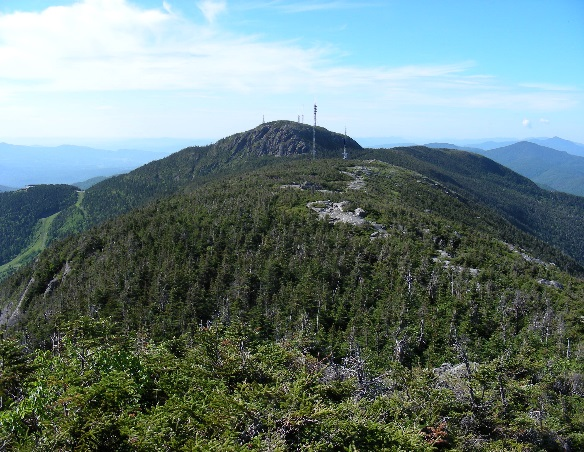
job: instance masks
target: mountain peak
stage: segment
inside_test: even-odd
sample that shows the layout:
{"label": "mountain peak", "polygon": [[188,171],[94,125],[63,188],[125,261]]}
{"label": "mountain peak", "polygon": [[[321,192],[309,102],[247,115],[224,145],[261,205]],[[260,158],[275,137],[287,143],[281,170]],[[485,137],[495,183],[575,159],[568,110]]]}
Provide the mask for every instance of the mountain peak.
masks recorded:
{"label": "mountain peak", "polygon": [[[219,152],[229,150],[232,156],[294,156],[312,153],[313,141],[313,126],[292,121],[280,120],[261,124],[250,130],[221,139],[215,145]],[[363,148],[353,139],[342,134],[330,131],[322,127],[316,126],[316,152],[318,157],[325,157],[340,156],[344,143],[349,151]]]}

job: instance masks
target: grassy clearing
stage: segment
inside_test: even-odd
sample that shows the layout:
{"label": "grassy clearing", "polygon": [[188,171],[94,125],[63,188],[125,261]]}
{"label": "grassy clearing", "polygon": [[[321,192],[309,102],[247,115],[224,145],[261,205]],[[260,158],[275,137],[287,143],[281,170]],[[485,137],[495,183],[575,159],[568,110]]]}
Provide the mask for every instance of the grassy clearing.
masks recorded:
{"label": "grassy clearing", "polygon": [[76,202],[75,206],[81,209],[85,212],[85,210],[82,206],[82,202],[85,196],[85,191],[78,191],[77,194],[78,194],[78,198]]}
{"label": "grassy clearing", "polygon": [[[54,220],[60,213],[59,211],[51,216],[39,220],[37,223],[30,246],[24,250],[10,262],[0,266],[0,282],[22,266],[30,262],[41,252],[48,246],[50,228]],[[82,205],[83,200],[85,195],[85,191],[79,191],[77,200],[75,206],[79,208],[85,215],[86,213]]]}
{"label": "grassy clearing", "polygon": [[1,266],[0,267],[0,280],[2,280],[22,266],[30,262],[41,252],[46,248],[48,239],[48,231],[53,221],[59,214],[59,212],[46,218],[41,219],[38,221],[31,245],[11,261]]}

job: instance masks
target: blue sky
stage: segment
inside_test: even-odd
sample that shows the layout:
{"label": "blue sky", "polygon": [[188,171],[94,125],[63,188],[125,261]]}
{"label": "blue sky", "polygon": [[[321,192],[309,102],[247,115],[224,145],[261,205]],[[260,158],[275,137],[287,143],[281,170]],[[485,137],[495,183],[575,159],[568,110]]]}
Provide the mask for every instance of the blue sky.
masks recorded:
{"label": "blue sky", "polygon": [[312,104],[317,101],[319,125],[357,137],[398,137],[413,141],[557,136],[584,143],[584,1],[580,0],[386,0],[243,1],[215,0],[81,0],[75,1],[1,0],[0,5],[0,142],[13,138],[66,137],[73,139],[92,137],[182,137],[215,139],[254,127],[263,121],[282,119],[312,121]]}

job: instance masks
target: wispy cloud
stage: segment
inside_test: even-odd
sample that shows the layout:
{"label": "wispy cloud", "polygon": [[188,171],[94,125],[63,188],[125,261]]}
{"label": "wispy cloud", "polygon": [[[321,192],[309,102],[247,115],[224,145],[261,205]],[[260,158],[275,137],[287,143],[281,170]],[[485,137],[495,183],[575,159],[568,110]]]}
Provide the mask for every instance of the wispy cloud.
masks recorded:
{"label": "wispy cloud", "polygon": [[163,2],[163,7],[166,12],[170,14],[172,14],[172,7],[168,2],[164,1]]}
{"label": "wispy cloud", "polygon": [[[526,111],[545,116],[548,111],[566,109],[582,101],[582,95],[540,84],[506,85],[491,74],[480,74],[478,64],[472,61],[450,62],[446,64],[370,67],[344,64],[335,49],[324,46],[304,47],[297,42],[268,42],[256,36],[239,35],[214,25],[219,15],[229,13],[225,1],[201,1],[197,4],[207,20],[202,25],[174,12],[171,0],[161,2],[161,8],[142,8],[126,0],[83,0],[68,6],[52,7],[37,13],[0,14],[0,97],[14,103],[0,105],[8,118],[19,108],[18,97],[49,93],[180,91],[198,99],[223,98],[231,105],[249,103],[250,96],[263,96],[267,104],[274,95],[313,96],[340,104],[348,99],[364,109],[403,109],[418,106]],[[271,6],[298,12],[312,8],[341,8],[358,7],[363,3],[352,1],[322,1],[317,3],[267,2]]]}
{"label": "wispy cloud", "polygon": [[213,23],[218,15],[223,12],[227,10],[227,4],[225,0],[204,0],[198,2],[197,5],[209,23]]}
{"label": "wispy cloud", "polygon": [[539,90],[546,91],[578,91],[577,88],[570,86],[553,84],[545,83],[523,83],[519,85],[521,87]]}
{"label": "wispy cloud", "polygon": [[[460,83],[473,83],[472,78],[464,79],[462,73],[473,65],[467,62],[446,65],[410,66],[394,68],[361,68],[331,64],[331,50],[325,47],[304,48],[289,42],[264,42],[254,37],[238,36],[216,31],[211,25],[197,25],[173,14],[170,4],[165,2],[162,9],[141,9],[124,0],[86,0],[68,7],[51,7],[40,13],[18,13],[0,16],[0,78],[18,81],[7,85],[13,90],[79,91],[122,90],[164,90],[181,89],[202,91],[263,92],[289,92],[304,88],[308,79],[315,91],[358,88],[385,89],[396,83],[412,82],[421,78],[438,79],[460,74]],[[198,2],[209,23],[225,8],[225,2]]]}

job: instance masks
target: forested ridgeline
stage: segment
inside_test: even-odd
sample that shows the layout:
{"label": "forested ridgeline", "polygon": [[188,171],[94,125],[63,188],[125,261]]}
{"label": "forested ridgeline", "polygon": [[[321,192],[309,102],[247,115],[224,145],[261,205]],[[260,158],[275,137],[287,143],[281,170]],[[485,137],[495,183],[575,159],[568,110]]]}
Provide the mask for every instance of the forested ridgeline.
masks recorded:
{"label": "forested ridgeline", "polygon": [[355,157],[375,158],[395,165],[413,170],[441,183],[449,189],[461,194],[468,199],[493,209],[513,225],[555,247],[577,260],[582,266],[584,262],[584,229],[580,221],[584,216],[584,197],[541,189],[532,181],[485,157],[462,151],[443,149],[433,149],[421,146],[416,147],[370,150],[355,153]]}
{"label": "forested ridgeline", "polygon": [[[540,189],[536,184],[487,158],[462,151],[442,150],[423,147],[396,148],[389,150],[363,149],[351,138],[317,127],[317,158],[340,157],[345,144],[352,159],[376,159],[413,170],[458,194],[463,198],[496,213],[521,230],[554,246],[580,263],[584,264],[584,228],[579,225],[579,219],[584,217],[584,198]],[[277,164],[280,160],[310,158],[312,149],[312,127],[288,121],[275,121],[223,139],[212,145],[185,149],[166,158],[146,165],[128,174],[109,179],[88,189],[81,205],[72,207],[56,219],[51,228],[50,237],[62,238],[157,199],[204,184],[218,177],[244,173],[263,166]],[[554,261],[563,259],[548,253],[546,249],[540,248],[537,253],[547,253],[547,258]],[[569,271],[581,271],[570,266]]]}
{"label": "forested ridgeline", "polygon": [[[62,238],[108,219],[127,212],[153,200],[168,196],[189,187],[202,185],[215,178],[225,175],[241,173],[275,163],[282,157],[293,158],[310,156],[312,149],[312,127],[289,121],[274,121],[223,139],[212,145],[186,148],[163,159],[152,162],[129,173],[111,178],[88,189],[81,206],[73,206],[54,222],[51,231],[53,237]],[[344,144],[350,149],[362,149],[354,140],[318,127],[317,131],[318,143],[316,147],[319,157],[330,155],[340,156]]]}
{"label": "forested ridgeline", "polygon": [[[258,126],[254,129],[225,138],[212,145],[186,148],[163,159],[152,162],[126,174],[110,178],[88,188],[78,203],[72,202],[60,207],[67,208],[48,225],[47,243],[62,239],[158,199],[170,196],[183,190],[202,185],[218,177],[241,173],[278,162],[281,157],[291,158],[308,156],[312,149],[312,130],[310,126],[287,121],[276,121]],[[33,235],[35,223],[29,220],[37,206],[28,207],[26,199],[19,199],[19,209],[5,226],[6,232],[3,236],[7,245],[2,249],[8,257],[7,261],[26,250]],[[339,155],[344,144],[350,149],[361,149],[354,140],[318,127],[316,132],[318,139],[317,150],[320,157],[330,154]],[[6,269],[5,273],[9,275],[14,269]],[[26,223],[26,228],[14,226]]]}
{"label": "forested ridgeline", "polygon": [[[583,280],[494,234],[501,219],[485,217],[488,212],[425,176],[380,162],[297,160],[209,183],[167,200],[161,200],[49,248],[31,268],[19,271],[0,287],[4,320],[27,348],[41,350],[25,356],[14,350],[15,377],[6,377],[3,415],[8,444],[30,448],[149,450],[169,449],[282,450],[304,447],[322,450],[420,450],[441,447],[459,450],[577,450],[582,447],[583,415]],[[90,334],[72,326],[82,315],[99,324]]]}
{"label": "forested ridgeline", "polygon": [[[292,326],[291,322],[308,321],[301,312],[317,310],[319,326],[345,329],[363,313],[368,314],[365,326],[382,300],[421,300],[441,293],[453,295],[456,286],[463,297],[477,297],[499,280],[497,296],[512,293],[519,282],[534,291],[531,297],[540,300],[546,290],[560,296],[563,292],[537,281],[541,279],[568,285],[559,268],[513,242],[506,243],[496,233],[514,229],[507,223],[459,197],[415,173],[381,163],[334,161],[283,162],[280,166],[212,182],[189,193],[155,203],[55,245],[32,266],[0,286],[5,315],[19,305],[19,318],[33,337],[47,337],[57,316],[73,318],[80,314],[114,316],[130,331],[148,324],[155,339],[187,331],[190,323],[241,315],[278,335]],[[345,222],[331,223],[336,211],[354,212],[358,207],[362,211]],[[419,317],[417,311],[404,305],[404,324]],[[320,206],[328,221],[322,221],[309,204]],[[354,311],[357,293],[367,309]],[[445,328],[450,328],[450,319],[442,318]],[[321,304],[328,299],[334,300],[333,306]],[[468,328],[477,328],[479,324],[469,321]],[[523,239],[523,233],[515,229],[515,236]]]}
{"label": "forested ridgeline", "polygon": [[[187,148],[161,160],[153,162],[127,174],[111,178],[89,188],[80,203],[71,202],[73,198],[58,208],[67,208],[49,224],[47,243],[64,238],[151,202],[207,183],[218,177],[244,173],[259,167],[277,164],[283,159],[310,159],[312,148],[312,127],[288,121],[277,121],[260,125],[254,129],[228,137],[208,146]],[[530,181],[486,158],[460,151],[439,150],[420,147],[379,150],[363,149],[350,138],[317,127],[317,157],[334,156],[339,158],[345,144],[351,158],[374,158],[413,170],[467,199],[491,211],[485,218],[492,218],[492,210],[520,229],[553,245],[582,264],[584,260],[584,228],[578,226],[580,218],[584,217],[584,198],[541,190]],[[17,255],[27,247],[34,231],[36,206],[23,199],[18,201],[19,208],[5,225],[6,234],[1,234],[5,245],[1,248],[4,262]],[[537,249],[537,253],[562,266],[563,257],[544,248]],[[566,268],[572,271],[581,271],[572,266]],[[517,238],[507,237],[510,241],[520,242]],[[527,245],[532,248],[538,244],[534,242]],[[51,213],[58,211],[47,209]],[[43,208],[49,204],[42,203]]]}
{"label": "forested ridgeline", "polygon": [[39,220],[50,216],[75,203],[77,199],[77,188],[69,185],[38,185],[15,191],[0,193],[0,265],[5,264],[21,252],[29,243]]}

